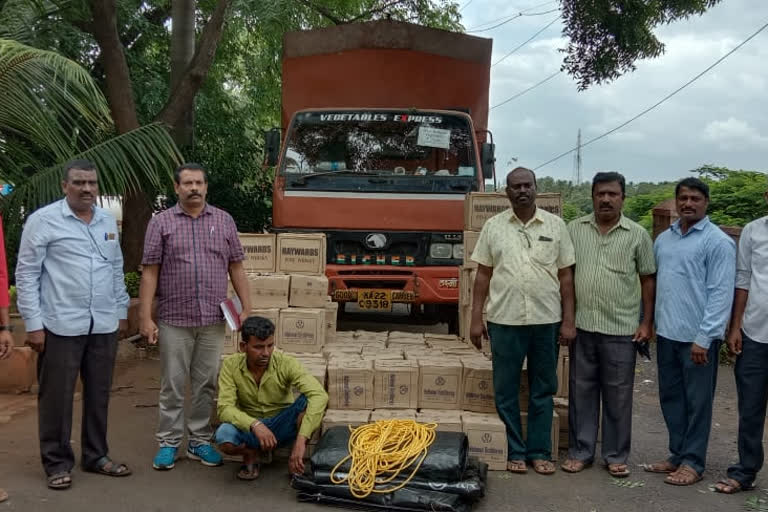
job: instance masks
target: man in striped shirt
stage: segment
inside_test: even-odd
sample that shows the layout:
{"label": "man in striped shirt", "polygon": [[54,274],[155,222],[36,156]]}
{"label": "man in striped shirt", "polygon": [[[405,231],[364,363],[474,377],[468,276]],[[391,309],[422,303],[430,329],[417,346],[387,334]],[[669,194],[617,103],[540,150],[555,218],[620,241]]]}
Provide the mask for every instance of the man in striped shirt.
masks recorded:
{"label": "man in striped shirt", "polygon": [[[625,477],[630,474],[627,464],[631,443],[632,407],[636,351],[635,342],[647,342],[652,334],[655,278],[656,269],[651,238],[640,225],[623,216],[622,209],[625,196],[625,178],[618,172],[602,172],[595,175],[592,185],[593,213],[572,221],[568,227],[575,251],[576,263],[574,272],[577,338],[569,347],[569,454],[561,469],[572,473],[579,472],[593,462],[598,434],[601,399],[603,411],[602,456],[612,477]],[[641,303],[643,316],[640,323]]]}
{"label": "man in striped shirt", "polygon": [[657,334],[657,356],[660,403],[668,430],[670,455],[666,460],[645,466],[647,471],[668,474],[664,482],[680,486],[691,485],[701,480],[705,468],[719,358],[719,349],[730,316],[735,280],[735,243],[717,226],[711,223],[706,215],[709,202],[709,186],[698,178],[686,178],[677,184],[675,192],[677,212],[680,218],[656,238],[654,249],[658,270],[655,314]]}
{"label": "man in striped shirt", "polygon": [[[225,329],[220,303],[226,298],[229,275],[243,307],[241,318],[245,319],[250,311],[250,298],[247,279],[242,264],[244,254],[234,221],[229,214],[206,203],[207,176],[200,164],[186,163],[175,171],[175,190],[179,199],[177,205],[155,216],[150,222],[146,233],[140,294],[141,333],[152,343],[159,343],[162,372],[159,399],[159,417],[156,437],[160,447],[153,461],[153,468],[160,470],[173,469],[184,431],[186,385],[190,379],[190,409],[186,415],[189,443],[186,456],[210,467],[222,464],[221,456],[210,443],[213,434],[210,419]],[[159,327],[152,320],[151,305],[157,294],[157,316]]]}

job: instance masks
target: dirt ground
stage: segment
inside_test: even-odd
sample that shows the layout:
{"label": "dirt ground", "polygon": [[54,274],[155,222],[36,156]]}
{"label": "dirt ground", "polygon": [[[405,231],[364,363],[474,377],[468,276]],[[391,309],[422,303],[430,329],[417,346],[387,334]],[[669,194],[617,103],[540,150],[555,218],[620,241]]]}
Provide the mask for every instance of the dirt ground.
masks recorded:
{"label": "dirt ground", "polygon": [[[126,478],[114,478],[82,472],[78,467],[73,474],[73,487],[67,491],[51,491],[46,488],[38,453],[35,398],[0,396],[0,409],[13,408],[16,412],[9,421],[0,423],[0,485],[10,493],[10,499],[0,505],[0,510],[27,512],[44,511],[74,512],[84,510],[119,511],[217,511],[262,510],[321,511],[330,509],[318,505],[297,503],[289,483],[286,461],[276,460],[263,470],[262,478],[254,482],[242,482],[235,479],[236,464],[230,463],[214,469],[185,459],[180,460],[174,470],[160,473],[151,469],[151,460],[155,452],[154,429],[156,424],[159,365],[155,358],[118,364],[110,410],[109,436],[112,457],[132,467],[133,475]],[[575,476],[559,471],[554,476],[524,475],[496,472],[490,473],[487,496],[475,507],[477,511],[509,510],[538,512],[561,511],[586,512],[768,510],[768,504],[757,499],[768,499],[768,474],[759,475],[757,492],[726,496],[713,493],[709,487],[736,458],[737,415],[735,385],[731,367],[721,365],[705,480],[696,485],[682,489],[664,484],[662,476],[643,472],[639,465],[666,457],[666,431],[659,407],[655,363],[643,363],[637,365],[634,407],[632,473],[628,480],[634,487],[619,487],[598,464]],[[352,316],[342,324],[344,328],[383,328]],[[77,455],[79,449],[79,401],[77,401],[73,445]],[[404,325],[384,327],[404,330]],[[414,327],[419,330],[436,330],[429,327]],[[560,462],[566,453],[560,450]]]}

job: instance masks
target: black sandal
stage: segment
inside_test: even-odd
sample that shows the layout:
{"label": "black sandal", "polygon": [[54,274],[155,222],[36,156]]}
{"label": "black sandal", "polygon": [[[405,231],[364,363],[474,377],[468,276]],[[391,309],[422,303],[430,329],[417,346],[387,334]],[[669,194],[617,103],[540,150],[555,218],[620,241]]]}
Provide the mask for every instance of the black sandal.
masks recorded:
{"label": "black sandal", "polygon": [[133,472],[124,464],[120,464],[113,462],[108,456],[104,456],[97,460],[93,468],[86,469],[88,471],[114,477],[122,477],[130,475]]}
{"label": "black sandal", "polygon": [[53,474],[47,477],[47,486],[51,489],[58,490],[62,490],[70,488],[72,483],[71,476],[70,472],[61,472]]}
{"label": "black sandal", "polygon": [[245,464],[241,465],[236,477],[241,480],[247,481],[251,481],[255,480],[259,477],[260,471],[260,464],[255,463],[253,464]]}

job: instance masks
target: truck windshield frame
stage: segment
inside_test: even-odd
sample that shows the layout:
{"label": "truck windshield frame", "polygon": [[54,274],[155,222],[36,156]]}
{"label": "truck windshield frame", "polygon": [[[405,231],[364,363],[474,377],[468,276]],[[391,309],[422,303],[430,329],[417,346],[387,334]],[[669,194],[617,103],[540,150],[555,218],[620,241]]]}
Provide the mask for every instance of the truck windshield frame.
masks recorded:
{"label": "truck windshield frame", "polygon": [[466,114],[440,111],[368,110],[311,110],[297,113],[286,136],[279,174],[285,178],[286,189],[305,190],[370,191],[458,193],[477,189],[478,172],[474,133],[470,119]]}

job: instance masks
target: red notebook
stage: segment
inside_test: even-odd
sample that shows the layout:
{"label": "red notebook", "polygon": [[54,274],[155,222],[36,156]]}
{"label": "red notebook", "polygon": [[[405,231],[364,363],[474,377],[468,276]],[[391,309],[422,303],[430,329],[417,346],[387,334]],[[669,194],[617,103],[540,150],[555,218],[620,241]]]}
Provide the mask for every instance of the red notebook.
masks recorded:
{"label": "red notebook", "polygon": [[225,299],[224,301],[220,303],[220,307],[224,315],[226,322],[232,331],[239,331],[241,326],[240,315],[242,312],[242,305],[238,297],[234,295],[234,297]]}

